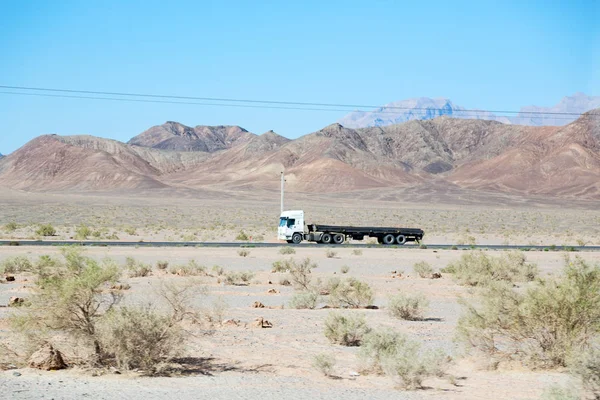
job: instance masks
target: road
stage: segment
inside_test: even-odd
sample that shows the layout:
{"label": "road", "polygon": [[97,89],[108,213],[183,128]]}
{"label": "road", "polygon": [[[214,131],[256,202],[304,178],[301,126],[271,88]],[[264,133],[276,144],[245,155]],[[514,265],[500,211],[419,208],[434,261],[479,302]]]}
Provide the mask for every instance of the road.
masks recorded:
{"label": "road", "polygon": [[[291,245],[286,243],[240,242],[150,242],[139,241],[137,242],[115,241],[75,241],[53,240],[0,240],[0,246],[63,246],[70,245],[116,247],[229,247],[236,248],[243,247],[264,248],[290,246],[302,248],[317,246],[324,248],[333,248],[337,247],[348,248],[401,248],[410,249],[419,248],[419,246],[414,244],[384,246],[386,245],[355,243],[347,243],[340,245],[331,244],[327,245],[314,243],[303,243],[296,245]],[[427,244],[426,249],[455,249],[459,250],[470,249],[507,250],[568,251],[600,251],[600,246],[543,246],[521,245],[473,245],[431,244]]]}

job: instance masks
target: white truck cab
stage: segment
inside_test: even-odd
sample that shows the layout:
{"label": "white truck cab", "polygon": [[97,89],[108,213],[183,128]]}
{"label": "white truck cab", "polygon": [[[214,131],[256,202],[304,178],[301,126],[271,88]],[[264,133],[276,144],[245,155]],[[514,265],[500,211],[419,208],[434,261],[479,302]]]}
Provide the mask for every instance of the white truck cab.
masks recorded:
{"label": "white truck cab", "polygon": [[278,231],[278,239],[287,241],[290,243],[298,244],[303,240],[305,228],[304,215],[303,210],[289,210],[281,213]]}

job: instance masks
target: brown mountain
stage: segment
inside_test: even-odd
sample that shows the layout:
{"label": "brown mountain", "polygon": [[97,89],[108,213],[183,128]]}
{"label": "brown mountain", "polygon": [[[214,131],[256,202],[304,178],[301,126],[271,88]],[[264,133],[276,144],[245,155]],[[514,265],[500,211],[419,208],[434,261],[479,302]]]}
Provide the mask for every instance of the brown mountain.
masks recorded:
{"label": "brown mountain", "polygon": [[[381,127],[350,129],[336,123],[295,140],[290,140],[271,131],[258,136],[236,127],[201,127],[191,128],[175,123],[168,123],[151,129],[131,140],[135,145],[87,136],[42,136],[0,160],[0,185],[27,190],[100,190],[168,187],[221,190],[267,188],[278,188],[280,171],[285,171],[288,189],[311,192],[348,191],[377,188],[402,187],[441,187],[445,185],[513,193],[600,198],[600,109],[586,114],[571,124],[561,127],[539,127],[508,125],[493,121],[453,119],[446,117]],[[166,143],[175,144],[174,137],[188,141],[181,151],[158,149]],[[164,133],[169,130],[178,130],[179,135]],[[203,147],[201,151],[189,151],[195,146]]]}
{"label": "brown mountain", "polygon": [[245,143],[252,139],[255,135],[238,126],[197,126],[193,128],[176,122],[169,121],[164,124],[155,126],[136,136],[129,141],[128,144],[165,150],[213,152],[233,147],[237,145]]}

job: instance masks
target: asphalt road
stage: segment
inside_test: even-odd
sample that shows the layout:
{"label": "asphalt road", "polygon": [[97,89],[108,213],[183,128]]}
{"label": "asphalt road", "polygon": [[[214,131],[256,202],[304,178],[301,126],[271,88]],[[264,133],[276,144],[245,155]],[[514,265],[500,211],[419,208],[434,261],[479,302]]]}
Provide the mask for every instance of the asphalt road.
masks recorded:
{"label": "asphalt road", "polygon": [[[414,244],[398,245],[387,245],[355,243],[350,242],[340,245],[331,244],[327,245],[314,243],[303,243],[296,245],[284,243],[240,242],[148,242],[140,241],[136,242],[114,241],[78,241],[44,240],[0,240],[0,246],[61,246],[72,245],[110,247],[114,246],[125,247],[225,247],[239,248],[241,247],[264,248],[290,246],[302,248],[314,247],[331,248],[339,247],[346,248],[404,248],[409,249],[419,248],[419,245]],[[477,249],[500,250],[526,250],[549,251],[600,251],[600,246],[543,246],[521,245],[475,245],[427,244],[426,249]]]}

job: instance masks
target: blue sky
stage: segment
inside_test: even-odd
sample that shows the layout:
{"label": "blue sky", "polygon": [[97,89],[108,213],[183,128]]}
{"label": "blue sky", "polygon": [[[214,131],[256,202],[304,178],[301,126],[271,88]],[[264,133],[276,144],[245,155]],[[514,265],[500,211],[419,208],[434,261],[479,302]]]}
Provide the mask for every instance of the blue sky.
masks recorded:
{"label": "blue sky", "polygon": [[[178,95],[311,102],[378,105],[413,97],[448,97],[463,107],[514,110],[524,105],[550,106],[563,97],[579,91],[600,96],[600,1],[452,1],[403,2],[399,1],[188,1],[59,1],[0,2],[0,85],[6,85]],[[344,116],[344,112],[302,111],[119,102],[22,96],[0,94],[0,153],[7,154],[42,133],[91,134],[125,141],[151,126],[174,120],[190,125],[239,125],[260,134],[271,129],[291,139],[319,129]]]}

